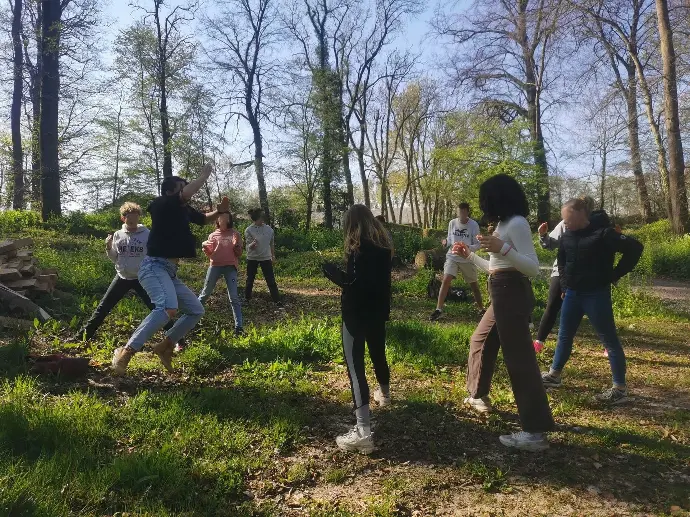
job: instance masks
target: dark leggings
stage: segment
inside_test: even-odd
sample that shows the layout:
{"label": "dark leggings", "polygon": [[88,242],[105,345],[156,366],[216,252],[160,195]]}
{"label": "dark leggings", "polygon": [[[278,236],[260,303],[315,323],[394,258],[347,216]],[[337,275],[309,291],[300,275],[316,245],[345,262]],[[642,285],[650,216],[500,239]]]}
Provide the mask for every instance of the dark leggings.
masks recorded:
{"label": "dark leggings", "polygon": [[342,332],[343,349],[348,371],[355,410],[369,403],[370,392],[365,373],[365,341],[373,364],[374,371],[379,385],[387,386],[390,382],[390,372],[385,353],[386,325],[385,320],[367,325],[352,334],[343,321]]}
{"label": "dark leggings", "polygon": [[247,277],[246,282],[245,297],[248,302],[251,299],[255,277],[259,266],[260,266],[265,279],[273,301],[277,303],[280,299],[273,268],[273,264],[271,260],[260,261],[254,260],[247,260]]}
{"label": "dark leggings", "polygon": [[560,278],[556,276],[550,279],[549,291],[547,303],[545,310],[540,323],[537,335],[537,340],[544,342],[552,331],[556,321],[563,302],[561,296]]}

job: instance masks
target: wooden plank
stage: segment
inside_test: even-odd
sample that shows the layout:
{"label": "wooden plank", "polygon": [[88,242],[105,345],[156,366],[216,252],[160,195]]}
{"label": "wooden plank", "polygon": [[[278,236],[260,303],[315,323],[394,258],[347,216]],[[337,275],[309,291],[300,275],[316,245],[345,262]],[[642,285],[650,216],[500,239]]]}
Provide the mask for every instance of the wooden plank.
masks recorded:
{"label": "wooden plank", "polygon": [[33,321],[15,318],[5,317],[0,317],[0,327],[10,328],[31,329],[33,326]]}
{"label": "wooden plank", "polygon": [[13,252],[20,249],[33,246],[34,242],[32,238],[23,238],[21,239],[11,240],[7,240],[0,242],[0,254],[5,254]]}
{"label": "wooden plank", "polygon": [[39,280],[35,278],[29,279],[24,279],[11,282],[2,282],[11,289],[23,289],[36,287],[39,283]]}
{"label": "wooden plank", "polygon": [[[20,272],[22,276],[27,277],[31,277],[35,275],[37,271],[36,270],[35,266],[31,264],[29,264],[21,268]],[[2,278],[1,274],[0,273],[0,278]]]}
{"label": "wooden plank", "polygon": [[14,281],[22,279],[22,274],[18,269],[14,268],[2,268],[0,271],[0,279],[4,282]]}
{"label": "wooden plank", "polygon": [[0,283],[0,299],[7,301],[11,307],[17,307],[25,311],[30,314],[35,315],[42,323],[52,318],[46,311],[32,301]]}

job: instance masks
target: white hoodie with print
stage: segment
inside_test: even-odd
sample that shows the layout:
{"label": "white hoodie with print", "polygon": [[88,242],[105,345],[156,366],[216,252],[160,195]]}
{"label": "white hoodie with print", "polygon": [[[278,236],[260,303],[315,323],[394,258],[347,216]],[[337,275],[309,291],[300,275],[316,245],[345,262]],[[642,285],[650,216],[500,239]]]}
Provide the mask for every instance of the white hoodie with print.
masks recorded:
{"label": "white hoodie with print", "polygon": [[113,240],[111,249],[107,253],[108,257],[114,262],[116,271],[118,276],[124,279],[133,280],[138,278],[138,273],[141,263],[147,254],[147,244],[149,236],[149,230],[146,226],[139,224],[135,232],[128,231],[125,225],[113,235]]}

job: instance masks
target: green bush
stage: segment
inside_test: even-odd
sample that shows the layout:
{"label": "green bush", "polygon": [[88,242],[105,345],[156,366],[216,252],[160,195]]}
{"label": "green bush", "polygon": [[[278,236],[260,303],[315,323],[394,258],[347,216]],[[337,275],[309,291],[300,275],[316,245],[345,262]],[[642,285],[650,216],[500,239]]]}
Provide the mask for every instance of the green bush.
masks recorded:
{"label": "green bush", "polygon": [[672,232],[669,220],[662,220],[643,226],[629,233],[646,245],[642,257],[636,268],[637,273],[647,276],[658,276],[679,279],[690,279],[690,235],[677,236]]}
{"label": "green bush", "polygon": [[40,228],[42,224],[40,214],[36,212],[32,211],[6,210],[8,211],[0,211],[0,236],[19,233],[23,232],[30,228]]}

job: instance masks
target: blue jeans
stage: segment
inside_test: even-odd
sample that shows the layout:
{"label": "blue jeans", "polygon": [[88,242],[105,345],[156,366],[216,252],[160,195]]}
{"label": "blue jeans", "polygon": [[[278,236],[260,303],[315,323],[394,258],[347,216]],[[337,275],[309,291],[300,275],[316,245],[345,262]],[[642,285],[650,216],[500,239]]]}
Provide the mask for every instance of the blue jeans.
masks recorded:
{"label": "blue jeans", "polygon": [[199,296],[199,300],[203,305],[213,292],[218,281],[221,276],[225,278],[228,295],[230,300],[236,328],[243,328],[243,320],[240,299],[238,295],[237,279],[238,273],[235,266],[210,266],[208,269],[203,289]]}
{"label": "blue jeans", "polygon": [[552,364],[552,369],[560,373],[571,355],[573,342],[576,333],[583,316],[586,315],[607,350],[614,384],[618,386],[625,386],[626,361],[623,349],[618,338],[613,314],[611,296],[611,288],[608,286],[604,288],[589,292],[579,292],[568,289],[562,305],[558,341]]}
{"label": "blue jeans", "polygon": [[204,309],[197,297],[177,276],[178,265],[166,259],[147,256],[141,264],[138,275],[139,281],[146,291],[155,307],[151,313],[143,320],[128,342],[127,346],[137,351],[141,350],[146,342],[159,330],[171,320],[166,310],[172,309],[179,310],[183,315],[165,335],[174,343],[179,342],[199,321],[204,313]]}

